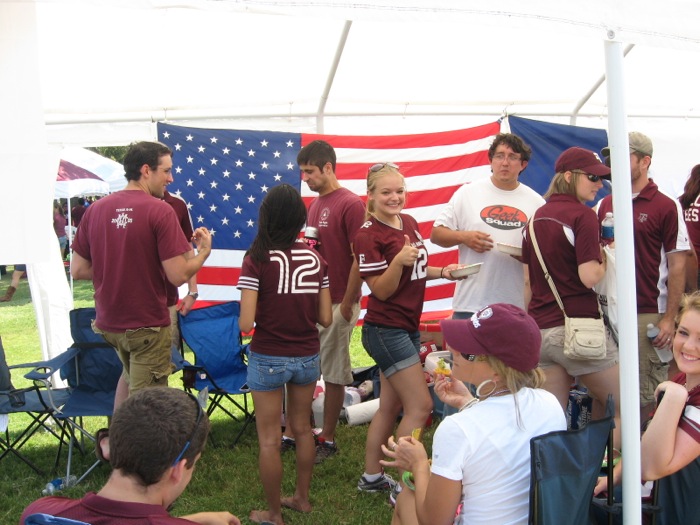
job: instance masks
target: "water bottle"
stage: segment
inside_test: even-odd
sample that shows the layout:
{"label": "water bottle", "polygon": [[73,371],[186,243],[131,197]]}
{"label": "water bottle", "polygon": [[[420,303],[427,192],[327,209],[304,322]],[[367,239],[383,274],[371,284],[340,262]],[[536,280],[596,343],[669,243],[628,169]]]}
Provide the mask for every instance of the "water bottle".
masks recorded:
{"label": "water bottle", "polygon": [[307,226],[305,230],[304,236],[304,240],[311,248],[315,248],[316,246],[320,244],[319,237],[319,233],[317,227]]}
{"label": "water bottle", "polygon": [[647,326],[647,335],[658,357],[662,363],[669,363],[673,358],[673,354],[671,350],[667,348],[659,348],[654,345],[653,344],[654,339],[658,336],[659,332],[659,328],[653,324],[649,323]]}
{"label": "water bottle", "polygon": [[601,238],[606,245],[614,241],[614,221],[612,212],[607,212],[604,219],[601,223]]}
{"label": "water bottle", "polygon": [[45,489],[41,491],[43,496],[53,495],[54,493],[73,486],[77,484],[77,478],[74,474],[69,476],[60,478],[56,478],[48,483],[47,482]]}

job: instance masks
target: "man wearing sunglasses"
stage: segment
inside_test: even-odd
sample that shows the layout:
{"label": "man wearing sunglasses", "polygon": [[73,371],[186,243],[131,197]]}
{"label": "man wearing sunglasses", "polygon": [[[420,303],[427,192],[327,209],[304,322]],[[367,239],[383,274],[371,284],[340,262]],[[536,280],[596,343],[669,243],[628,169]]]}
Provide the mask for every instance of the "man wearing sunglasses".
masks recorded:
{"label": "man wearing sunglasses", "polygon": [[121,525],[143,525],[155,523],[166,525],[191,525],[195,523],[210,525],[240,525],[240,519],[228,512],[203,512],[177,518],[169,515],[168,509],[186,488],[192,478],[194,467],[200,458],[210,429],[210,423],[197,398],[180,389],[143,389],[127,399],[114,413],[108,436],[97,444],[101,454],[108,457],[113,469],[106,483],[98,493],[89,492],[82,498],[77,500],[56,496],[42,498],[27,506],[19,523],[24,523],[26,517],[34,513],[43,513],[93,523]]}
{"label": "man wearing sunglasses", "polygon": [[[639,132],[629,132],[629,149],[631,174],[636,279],[640,388],[640,406],[641,422],[646,421],[655,404],[654,392],[657,386],[667,379],[669,364],[661,361],[652,347],[670,347],[675,330],[675,319],[685,287],[685,266],[690,248],[688,235],[680,205],[677,200],[663,193],[648,175],[653,153],[653,146],[650,138]],[[613,212],[612,196],[608,195],[599,202],[597,211],[600,222],[608,212]],[[646,335],[648,324],[658,325],[659,333],[652,343]],[[610,157],[610,146],[602,149],[603,157]]]}
{"label": "man wearing sunglasses", "polygon": [[527,166],[531,155],[531,148],[515,134],[503,133],[496,136],[488,151],[492,175],[488,178],[465,184],[458,189],[435,221],[431,236],[431,242],[443,247],[459,246],[459,264],[483,263],[479,272],[464,280],[458,282],[453,301],[454,318],[468,318],[487,303],[509,303],[524,308],[524,278],[522,264],[513,257],[497,249],[497,243],[520,247],[522,242],[522,229],[533,212],[544,203],[543,198],[530,188],[519,182],[518,177]]}

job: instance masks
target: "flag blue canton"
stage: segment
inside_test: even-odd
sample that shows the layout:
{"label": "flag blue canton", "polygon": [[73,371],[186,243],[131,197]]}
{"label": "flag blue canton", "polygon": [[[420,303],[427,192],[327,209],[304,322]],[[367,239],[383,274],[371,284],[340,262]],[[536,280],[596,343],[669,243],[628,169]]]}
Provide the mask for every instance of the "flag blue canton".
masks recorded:
{"label": "flag blue canton", "polygon": [[301,146],[301,134],[291,133],[262,131],[185,128],[161,123],[157,123],[158,139],[173,150],[173,182],[168,187],[168,191],[183,198],[187,204],[195,228],[205,226],[213,233],[213,247],[217,249],[247,250],[257,233],[258,208],[270,188],[284,182],[300,190],[300,175],[295,159]]}

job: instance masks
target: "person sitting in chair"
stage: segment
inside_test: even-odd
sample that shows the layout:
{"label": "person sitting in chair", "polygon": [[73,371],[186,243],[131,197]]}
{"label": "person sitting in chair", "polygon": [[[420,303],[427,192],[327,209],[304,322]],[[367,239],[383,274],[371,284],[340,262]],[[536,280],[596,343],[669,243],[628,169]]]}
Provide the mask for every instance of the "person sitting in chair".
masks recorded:
{"label": "person sitting in chair", "polygon": [[195,465],[201,456],[210,428],[209,419],[195,397],[180,390],[160,388],[142,390],[130,397],[115,411],[107,438],[97,442],[98,455],[108,456],[113,470],[106,483],[98,493],[89,493],[77,500],[56,496],[44,497],[30,504],[24,511],[19,524],[24,524],[26,516],[36,513],[45,513],[88,522],[95,525],[151,525],[156,523],[164,525],[185,525],[195,523],[206,525],[240,525],[240,519],[228,512],[202,512],[178,518],[170,515],[167,510],[186,488],[192,478]]}

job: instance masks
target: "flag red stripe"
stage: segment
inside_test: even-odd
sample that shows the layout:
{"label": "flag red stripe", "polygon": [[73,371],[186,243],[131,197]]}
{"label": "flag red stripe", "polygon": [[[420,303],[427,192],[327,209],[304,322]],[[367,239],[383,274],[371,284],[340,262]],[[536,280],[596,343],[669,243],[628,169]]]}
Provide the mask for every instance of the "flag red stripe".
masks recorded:
{"label": "flag red stripe", "polygon": [[328,142],[335,148],[352,148],[372,150],[389,149],[421,148],[464,143],[489,137],[497,134],[500,130],[500,122],[495,122],[472,128],[452,131],[421,134],[382,136],[350,136],[332,135],[302,134],[302,144],[306,145],[314,140],[324,140]]}
{"label": "flag red stripe", "polygon": [[207,284],[228,285],[235,286],[238,281],[241,271],[240,267],[224,267],[204,266],[197,272],[197,281],[201,284]]}

